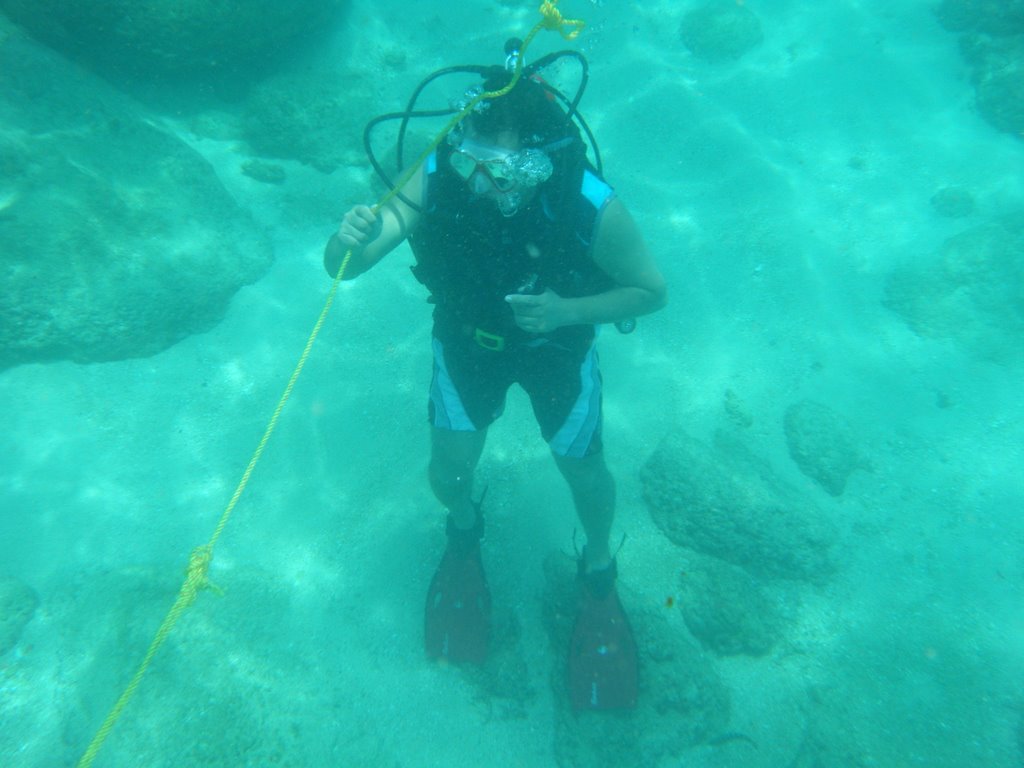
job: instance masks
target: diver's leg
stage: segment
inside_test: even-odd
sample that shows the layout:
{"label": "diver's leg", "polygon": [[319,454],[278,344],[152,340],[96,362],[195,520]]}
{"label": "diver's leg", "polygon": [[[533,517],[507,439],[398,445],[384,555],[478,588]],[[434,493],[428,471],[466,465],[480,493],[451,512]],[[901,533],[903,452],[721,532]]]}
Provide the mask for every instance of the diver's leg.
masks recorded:
{"label": "diver's leg", "polygon": [[434,427],[432,431],[432,452],[429,472],[431,485],[437,498],[448,510],[446,548],[428,589],[424,628],[425,648],[429,657],[457,662],[484,663],[489,646],[491,601],[481,557],[481,541],[484,531],[483,518],[471,497],[473,473],[482,451],[486,433],[482,431],[455,431]]}
{"label": "diver's leg", "polygon": [[608,539],[614,513],[615,493],[614,482],[604,462],[602,453],[598,451],[582,458],[568,458],[555,455],[557,463],[572,490],[577,512],[586,532],[587,543],[578,566],[579,599],[577,616],[570,639],[568,663],[568,681],[570,700],[575,710],[598,710],[630,708],[636,706],[639,693],[639,660],[635,638],[616,590],[617,565],[609,550]]}
{"label": "diver's leg", "polygon": [[430,484],[435,496],[447,510],[446,547],[428,590],[425,614],[425,648],[429,657],[456,662],[483,663],[489,646],[491,600],[482,562],[481,543],[484,533],[484,521],[479,501],[472,501],[473,477],[484,446],[487,427],[500,412],[507,386],[495,373],[496,365],[482,365],[480,349],[455,340],[446,346],[436,335],[433,340],[434,368],[428,409],[431,432]]}
{"label": "diver's leg", "polygon": [[[560,376],[533,381],[539,385],[531,394],[535,411],[558,467],[570,487],[576,511],[585,531],[587,542],[577,566],[579,593],[577,617],[570,637],[568,660],[568,683],[570,699],[574,710],[596,710],[635,707],[639,691],[638,681],[639,665],[636,642],[616,590],[617,564],[609,548],[609,537],[615,510],[615,484],[605,462],[601,442],[601,379],[595,350],[591,347],[578,363],[573,360],[566,361]],[[542,394],[545,389],[550,393],[546,399]]]}
{"label": "diver's leg", "polygon": [[530,396],[535,415],[560,471],[570,487],[576,510],[587,537],[584,566],[589,570],[601,570],[610,566],[609,536],[615,510],[615,483],[605,463],[602,447],[602,383],[596,346],[592,343],[587,348],[576,353],[554,345],[535,348],[520,380]]}
{"label": "diver's leg", "polygon": [[487,430],[459,431],[431,427],[431,458],[429,468],[429,476],[431,487],[437,499],[450,513],[453,524],[458,528],[465,530],[474,528],[476,524],[476,507],[471,498],[474,472],[483,450]]}
{"label": "diver's leg", "polygon": [[599,452],[581,458],[569,457],[553,454],[559,469],[571,489],[576,511],[586,535],[585,561],[584,566],[586,571],[596,571],[605,569],[610,565],[612,558],[609,546],[609,538],[615,510],[615,486],[613,478],[604,461],[603,452]]}

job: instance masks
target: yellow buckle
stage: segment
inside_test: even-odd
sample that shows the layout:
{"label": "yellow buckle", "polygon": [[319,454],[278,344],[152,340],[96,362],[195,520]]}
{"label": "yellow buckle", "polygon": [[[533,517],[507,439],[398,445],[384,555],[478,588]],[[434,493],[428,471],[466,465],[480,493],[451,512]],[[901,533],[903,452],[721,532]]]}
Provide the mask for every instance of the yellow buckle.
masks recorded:
{"label": "yellow buckle", "polygon": [[477,327],[474,332],[474,339],[477,344],[483,348],[496,352],[504,351],[505,346],[505,339],[501,336],[487,332]]}

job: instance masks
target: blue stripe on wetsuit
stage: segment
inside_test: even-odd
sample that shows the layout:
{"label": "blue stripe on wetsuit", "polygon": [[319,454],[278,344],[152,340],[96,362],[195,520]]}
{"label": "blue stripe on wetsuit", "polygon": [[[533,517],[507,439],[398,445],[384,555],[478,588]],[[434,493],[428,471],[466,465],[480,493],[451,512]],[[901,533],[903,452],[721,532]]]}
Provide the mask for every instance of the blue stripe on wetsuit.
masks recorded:
{"label": "blue stripe on wetsuit", "polygon": [[445,362],[443,344],[434,336],[432,342],[434,362],[434,369],[430,391],[430,398],[434,408],[434,427],[456,431],[475,431],[476,427],[469,417],[459,394],[450,376]]}
{"label": "blue stripe on wetsuit", "polygon": [[601,417],[601,383],[596,348],[592,343],[580,367],[580,392],[564,423],[548,443],[554,453],[563,456],[577,458],[585,456],[599,426]]}
{"label": "blue stripe on wetsuit", "polygon": [[610,186],[591,171],[585,170],[581,186],[581,194],[599,211],[610,200],[614,193]]}

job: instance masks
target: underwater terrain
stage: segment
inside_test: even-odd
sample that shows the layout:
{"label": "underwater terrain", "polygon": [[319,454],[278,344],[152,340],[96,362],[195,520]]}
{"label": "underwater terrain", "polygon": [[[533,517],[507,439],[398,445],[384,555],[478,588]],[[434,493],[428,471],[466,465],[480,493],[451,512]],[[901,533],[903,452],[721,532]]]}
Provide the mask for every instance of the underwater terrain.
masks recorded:
{"label": "underwater terrain", "polygon": [[[618,484],[619,588],[641,647],[641,703],[631,712],[573,714],[565,692],[565,654],[573,606],[577,520],[522,391],[490,432],[476,486],[487,489],[488,530],[483,552],[495,606],[494,652],[480,669],[436,665],[423,655],[423,596],[444,545],[443,515],[427,484],[430,309],[405,245],[360,280],[342,284],[286,405],[223,529],[218,528],[331,290],[321,251],[347,208],[385,193],[363,152],[363,127],[372,116],[401,109],[424,76],[451,64],[502,63],[505,39],[525,36],[541,17],[532,2],[478,0],[460,5],[357,0],[0,1],[0,767],[78,766],[92,742],[96,766],[627,766],[719,768],[1019,767],[1024,759],[1024,85],[1024,1],[836,2],[561,0],[560,12],[588,24],[574,42],[540,31],[526,59],[565,47],[583,52],[591,67],[581,110],[597,137],[606,177],[633,214],[669,283],[670,305],[626,334],[601,332],[606,457]],[[94,740],[178,596],[190,556],[217,531],[205,588],[186,606],[106,737]],[[423,107],[446,108],[470,84],[454,78],[425,91]],[[445,123],[427,119],[410,127],[408,161]],[[543,74],[559,88],[575,90],[579,71],[570,60]]]}

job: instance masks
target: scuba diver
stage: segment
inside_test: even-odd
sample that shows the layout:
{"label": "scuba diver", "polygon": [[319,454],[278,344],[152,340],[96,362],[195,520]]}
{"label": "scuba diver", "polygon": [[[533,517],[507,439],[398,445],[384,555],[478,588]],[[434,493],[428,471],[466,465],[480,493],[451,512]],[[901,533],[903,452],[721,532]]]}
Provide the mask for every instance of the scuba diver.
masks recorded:
{"label": "scuba diver", "polygon": [[[429,290],[433,311],[433,374],[427,401],[432,443],[428,474],[433,493],[446,510],[447,545],[428,590],[425,618],[425,645],[428,656],[456,663],[483,663],[489,644],[491,599],[480,551],[484,530],[483,498],[473,498],[473,480],[488,428],[503,411],[507,389],[516,382],[528,393],[541,433],[570,489],[587,540],[578,561],[579,608],[569,650],[568,677],[570,700],[576,710],[613,709],[635,706],[638,688],[637,646],[615,587],[618,566],[608,543],[615,509],[615,485],[602,454],[602,383],[595,344],[598,324],[614,324],[627,333],[636,317],[661,309],[667,303],[666,283],[628,211],[589,159],[579,122],[596,150],[589,130],[576,111],[586,74],[584,59],[574,52],[559,52],[528,68],[507,94],[481,102],[458,123],[378,215],[367,204],[351,207],[325,248],[324,265],[336,277],[346,251],[352,251],[343,279],[352,279],[371,268],[406,239],[415,254],[414,276]],[[565,54],[584,61],[584,79],[572,102],[540,78],[538,69]],[[500,90],[511,81],[517,40],[509,42],[507,66],[450,68],[480,74],[484,91]],[[403,119],[399,148],[416,97],[406,112],[382,117]]]}

